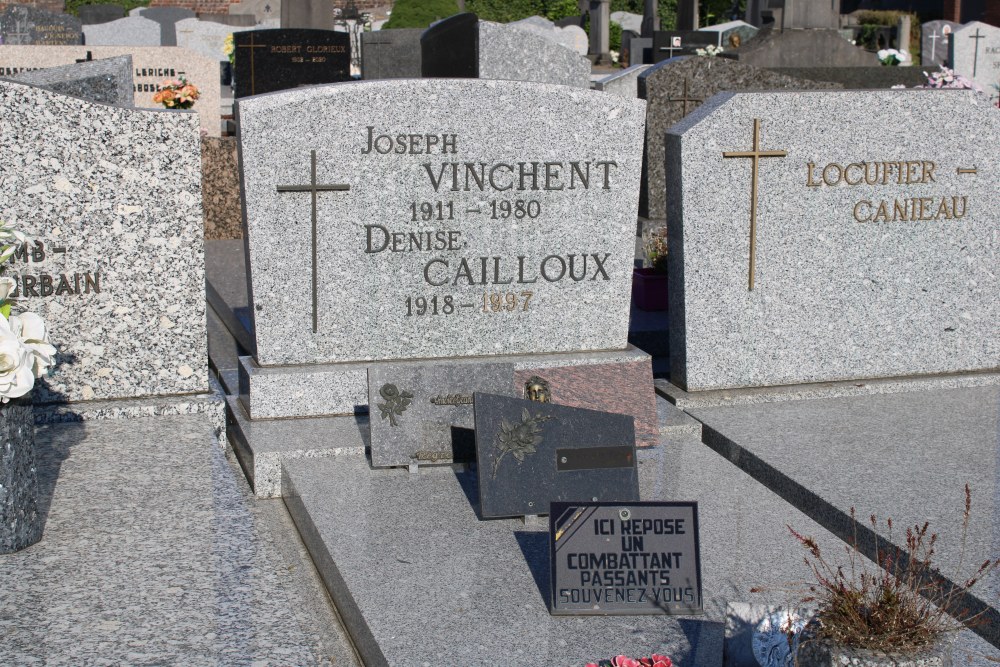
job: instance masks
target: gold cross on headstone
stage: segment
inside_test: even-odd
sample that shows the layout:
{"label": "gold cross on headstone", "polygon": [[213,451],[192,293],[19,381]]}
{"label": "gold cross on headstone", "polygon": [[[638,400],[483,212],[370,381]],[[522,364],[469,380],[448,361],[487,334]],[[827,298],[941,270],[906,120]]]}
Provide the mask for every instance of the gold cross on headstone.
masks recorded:
{"label": "gold cross on headstone", "polygon": [[682,111],[684,117],[688,114],[688,102],[696,102],[701,103],[704,99],[689,97],[688,84],[688,80],[686,77],[683,82],[683,93],[681,98],[668,98],[667,102],[682,102],[683,104]]}
{"label": "gold cross on headstone", "polygon": [[246,48],[250,49],[249,53],[250,61],[250,87],[251,95],[255,95],[255,80],[254,49],[259,48],[267,48],[267,45],[263,45],[255,44],[255,32],[250,32],[250,43],[237,45],[237,48]]}
{"label": "gold cross on headstone", "polygon": [[969,38],[975,40],[974,60],[973,77],[977,76],[978,53],[979,45],[979,41],[987,36],[985,36],[980,34],[980,29],[978,26],[975,35],[970,35]]}
{"label": "gold cross on headstone", "polygon": [[350,184],[335,184],[323,185],[317,184],[317,167],[316,150],[311,150],[311,183],[304,185],[277,185],[277,192],[281,193],[290,192],[311,192],[312,228],[312,320],[314,334],[318,331],[318,287],[317,216],[317,193],[327,191],[350,191]]}
{"label": "gold cross on headstone", "polygon": [[753,145],[751,151],[723,152],[723,158],[750,158],[752,162],[751,195],[750,223],[749,291],[754,289],[756,240],[756,214],[758,194],[758,174],[760,158],[769,157],[786,157],[788,152],[779,150],[765,151],[760,150],[760,119],[754,118]]}

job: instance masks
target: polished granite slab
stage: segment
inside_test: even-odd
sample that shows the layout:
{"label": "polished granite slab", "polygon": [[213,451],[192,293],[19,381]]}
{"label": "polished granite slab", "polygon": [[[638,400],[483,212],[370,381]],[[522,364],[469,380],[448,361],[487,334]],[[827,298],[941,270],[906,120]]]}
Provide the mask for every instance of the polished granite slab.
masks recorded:
{"label": "polished granite slab", "polygon": [[0,557],[0,665],[93,665],[358,665],[281,503],[254,500],[235,465],[215,440],[212,424],[204,414],[54,424],[37,428],[42,496],[39,509],[47,515],[42,541],[17,553]]}

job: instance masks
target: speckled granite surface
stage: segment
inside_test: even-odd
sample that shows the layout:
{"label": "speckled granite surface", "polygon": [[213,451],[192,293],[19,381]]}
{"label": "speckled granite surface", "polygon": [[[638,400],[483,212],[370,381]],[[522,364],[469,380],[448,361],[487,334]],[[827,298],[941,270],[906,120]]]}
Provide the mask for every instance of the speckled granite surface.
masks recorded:
{"label": "speckled granite surface", "polygon": [[[1000,207],[1000,165],[984,136],[1000,136],[1000,113],[972,91],[907,89],[871,91],[720,93],[667,132],[667,163],[676,176],[668,183],[668,219],[671,382],[689,391],[992,370],[1000,365],[999,237],[995,213]],[[752,208],[753,161],[747,158],[759,120],[757,147],[772,153],[757,164],[756,208]],[[948,134],[949,142],[928,144],[920,137]],[[755,253],[750,254],[751,218],[755,221]],[[823,124],[807,124],[804,119],[821,117]]]}
{"label": "speckled granite surface", "polygon": [[16,399],[0,406],[0,554],[15,552],[36,542],[42,535],[43,518],[38,511],[38,493],[37,470],[34,442],[34,426],[30,398]]}
{"label": "speckled granite surface", "polygon": [[16,554],[0,556],[0,589],[4,594],[0,618],[0,663],[7,665],[163,665],[358,666],[282,507],[278,504],[253,500],[239,472],[213,441],[212,425],[202,416],[194,415],[56,425],[38,428],[43,512],[46,518],[43,540]]}
{"label": "speckled granite surface", "polygon": [[201,146],[202,168],[202,195],[204,212],[205,240],[242,239],[241,223],[242,215],[237,158],[236,137],[203,137]]}
{"label": "speckled granite surface", "polygon": [[578,54],[574,50],[538,34],[503,24],[485,21],[480,21],[478,25],[479,33],[479,78],[484,79],[516,80],[555,84],[588,89],[592,64],[587,58]]}
{"label": "speckled granite surface", "polygon": [[628,98],[634,98],[638,97],[638,76],[653,65],[643,64],[632,66],[622,71],[609,75],[598,80],[594,84],[594,89],[603,92]]}
{"label": "speckled granite surface", "polygon": [[134,100],[131,55],[125,55],[104,59],[23,72],[11,78],[17,81],[45,88],[63,94],[71,95],[97,102],[125,107],[134,107]]}
{"label": "speckled granite surface", "polygon": [[0,81],[0,219],[17,227],[35,242],[30,256],[15,259],[12,270],[21,275],[19,307],[43,316],[58,354],[58,366],[35,390],[35,402],[101,400],[208,391],[198,118],[191,113],[130,109],[101,105],[25,85]]}

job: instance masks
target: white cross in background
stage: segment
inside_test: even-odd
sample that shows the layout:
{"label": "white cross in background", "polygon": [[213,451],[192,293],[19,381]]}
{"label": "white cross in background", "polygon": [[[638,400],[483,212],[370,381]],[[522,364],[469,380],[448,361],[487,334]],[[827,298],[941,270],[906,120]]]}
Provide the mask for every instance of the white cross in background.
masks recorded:
{"label": "white cross in background", "polygon": [[936,42],[940,37],[935,30],[929,37],[932,43],[931,58],[932,60],[936,60]]}
{"label": "white cross in background", "polygon": [[30,33],[24,32],[24,28],[20,19],[15,19],[15,30],[7,35],[13,40],[8,43],[14,45],[18,44],[25,45],[30,44]]}

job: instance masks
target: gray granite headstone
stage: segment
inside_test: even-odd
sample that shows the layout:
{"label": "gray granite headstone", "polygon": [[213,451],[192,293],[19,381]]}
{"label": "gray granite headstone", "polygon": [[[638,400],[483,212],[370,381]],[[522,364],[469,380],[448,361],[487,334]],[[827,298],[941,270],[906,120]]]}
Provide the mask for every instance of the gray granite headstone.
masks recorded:
{"label": "gray granite headstone", "polygon": [[718,34],[718,45],[727,51],[731,49],[738,48],[757,35],[759,29],[750,24],[743,21],[737,20],[711,26],[701,28],[701,32],[714,32]]}
{"label": "gray granite headstone", "polygon": [[74,45],[83,43],[82,23],[76,17],[65,14],[56,14],[30,6],[8,5],[0,14],[0,44],[11,45]]}
{"label": "gray granite headstone", "polygon": [[235,27],[216,22],[204,21],[194,18],[188,18],[177,21],[175,25],[176,39],[177,46],[196,52],[217,61],[226,61],[228,57],[224,51],[224,43],[228,35],[243,31],[254,29],[253,27]]}
{"label": "gray granite headstone", "polygon": [[159,24],[161,28],[160,46],[177,46],[176,24],[179,20],[196,18],[196,14],[193,10],[176,7],[150,7],[139,11],[141,17],[151,20]]}
{"label": "gray granite headstone", "polygon": [[67,95],[71,95],[99,103],[125,107],[134,107],[134,99],[131,55],[116,57],[30,71],[17,74],[12,80],[33,85]]}
{"label": "gray granite headstone", "polygon": [[735,58],[742,63],[757,67],[797,67],[807,64],[817,67],[839,67],[880,66],[876,55],[852,44],[841,36],[838,30],[811,29],[803,30],[768,31],[757,35],[738,49],[727,49],[727,57]]}
{"label": "gray granite headstone", "polygon": [[955,29],[949,38],[949,60],[954,71],[978,84],[985,91],[992,91],[994,85],[1000,84],[1000,28],[981,22],[972,22]]}
{"label": "gray granite headstone", "polygon": [[374,79],[421,78],[421,50],[420,39],[423,29],[391,29],[361,33],[361,69],[362,79],[369,80]]}
{"label": "gray granite headstone", "polygon": [[478,481],[481,519],[548,514],[550,503],[558,501],[638,502],[639,494],[633,418],[629,416],[570,407],[504,396],[476,393],[474,399]]}
{"label": "gray granite headstone", "polygon": [[536,16],[505,24],[504,25],[535,34],[554,42],[574,51],[579,55],[583,56],[587,55],[588,43],[586,32],[576,26],[559,27],[549,20]]}
{"label": "gray granite headstone", "polygon": [[529,31],[492,22],[479,21],[479,77],[483,79],[493,79],[531,81],[585,88],[589,88],[591,64],[589,60],[567,47]]}
{"label": "gray granite headstone", "polygon": [[[996,270],[1000,247],[995,214],[1000,208],[1000,172],[994,145],[981,139],[1000,135],[1000,113],[971,91],[909,89],[884,91],[729,93],[718,95],[667,132],[668,198],[671,381],[689,391],[996,369],[1000,351],[997,323],[1000,319],[1000,273]],[[947,142],[925,142],[926,136],[948,136]]]}
{"label": "gray granite headstone", "polygon": [[131,16],[105,23],[88,25],[83,26],[87,46],[160,46],[161,36],[161,26],[156,22],[140,16]]}
{"label": "gray granite headstone", "polygon": [[368,372],[372,465],[376,467],[422,464],[475,460],[473,393],[478,392],[513,395],[514,364],[508,363],[487,363],[474,361],[428,364],[423,362],[372,365]]}
{"label": "gray granite headstone", "polygon": [[665,198],[668,178],[664,161],[664,135],[670,127],[700,106],[703,101],[722,91],[793,89],[802,90],[838,88],[837,84],[802,80],[751,67],[728,59],[691,56],[670,59],[640,73],[639,78],[639,96],[647,100],[646,161],[643,193],[639,209],[640,215],[656,220],[664,220],[666,215]]}
{"label": "gray granite headstone", "polygon": [[98,24],[105,23],[120,19],[124,17],[124,9],[122,5],[108,4],[89,4],[78,7],[77,14],[83,24]]}
{"label": "gray granite headstone", "polygon": [[[644,108],[640,101],[559,86],[512,81],[422,80],[358,82],[295,90],[237,100],[246,227],[258,364],[273,365],[622,349],[627,334]],[[276,220],[283,220],[289,233],[275,234]],[[324,189],[310,197],[311,182]]]}
{"label": "gray granite headstone", "polygon": [[594,84],[594,89],[603,92],[628,98],[636,98],[638,95],[638,79],[640,74],[653,65],[636,65],[598,80]]}
{"label": "gray granite headstone", "polygon": [[550,610],[553,615],[599,615],[698,614],[702,612],[702,597],[697,502],[586,503],[582,502],[554,502],[550,508],[549,533],[551,575]]}
{"label": "gray granite headstone", "polygon": [[199,122],[195,113],[140,110],[101,105],[22,84],[0,80],[0,216],[34,240],[30,253],[17,257],[13,265],[23,309],[42,315],[58,352],[58,366],[35,390],[36,403],[173,395],[208,391],[204,283],[204,269]]}
{"label": "gray granite headstone", "polygon": [[962,24],[950,21],[937,20],[923,23],[921,27],[921,64],[925,67],[942,65],[948,63],[949,36],[953,31],[959,28]]}

